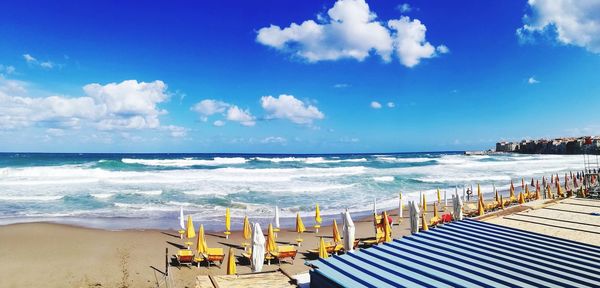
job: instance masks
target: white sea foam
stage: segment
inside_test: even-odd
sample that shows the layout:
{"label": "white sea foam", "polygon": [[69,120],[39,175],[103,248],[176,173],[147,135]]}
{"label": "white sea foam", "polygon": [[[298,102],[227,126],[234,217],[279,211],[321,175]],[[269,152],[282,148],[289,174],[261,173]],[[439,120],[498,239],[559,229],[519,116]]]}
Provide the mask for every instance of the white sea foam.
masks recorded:
{"label": "white sea foam", "polygon": [[433,160],[435,159],[427,158],[400,158],[388,156],[380,156],[376,157],[376,159],[381,162],[400,163],[419,163],[428,162]]}
{"label": "white sea foam", "polygon": [[213,166],[226,165],[243,164],[247,162],[246,158],[238,157],[216,157],[212,160],[198,159],[189,158],[177,159],[140,159],[124,158],[120,161],[127,164],[138,164],[150,166],[177,167],[204,166]]}
{"label": "white sea foam", "polygon": [[112,193],[96,193],[92,194],[89,194],[93,197],[100,199],[106,199],[114,196],[116,194]]}
{"label": "white sea foam", "polygon": [[345,162],[354,163],[366,162],[369,161],[365,158],[357,158],[341,159],[338,157],[332,157],[332,159],[327,159],[324,157],[272,157],[274,158],[266,157],[255,157],[254,160],[261,161],[278,163],[285,162],[299,162],[309,164],[320,164],[337,163],[341,163]]}
{"label": "white sea foam", "polygon": [[379,182],[393,182],[395,180],[394,176],[375,176],[377,177],[372,177],[373,180]]}
{"label": "white sea foam", "polygon": [[1,195],[0,197],[0,201],[22,202],[39,202],[54,201],[59,200],[63,198],[63,196],[53,195]]}

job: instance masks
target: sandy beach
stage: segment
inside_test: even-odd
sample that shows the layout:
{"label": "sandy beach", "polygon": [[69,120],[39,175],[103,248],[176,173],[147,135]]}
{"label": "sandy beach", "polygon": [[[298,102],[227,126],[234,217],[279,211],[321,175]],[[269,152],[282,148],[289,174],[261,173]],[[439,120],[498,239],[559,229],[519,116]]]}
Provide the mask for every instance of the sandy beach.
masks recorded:
{"label": "sandy beach", "polygon": [[[0,287],[156,287],[156,278],[161,276],[159,271],[164,271],[165,263],[165,248],[169,249],[170,259],[183,244],[176,231],[142,230],[111,231],[48,223],[29,223],[0,226]],[[319,236],[332,237],[332,226],[323,226],[316,235],[312,227],[307,227],[308,231],[303,234],[304,243],[299,248],[298,256],[293,263],[285,262],[279,266],[273,263],[264,267],[264,271],[271,271],[280,268],[293,275],[309,270],[303,261],[312,259],[306,250],[318,247]],[[242,235],[240,231],[233,231],[228,240],[221,234],[207,232],[206,239],[209,247],[235,248],[237,261],[237,271],[241,274],[250,272],[249,264],[242,257]],[[227,273],[225,263],[220,267],[170,267],[176,287],[194,287],[196,276],[206,274],[218,275]],[[374,236],[372,220],[355,220],[357,238],[366,238]],[[277,244],[294,243],[298,233],[284,229],[278,233]],[[399,225],[393,225],[393,237],[399,237],[410,233],[407,218]],[[397,220],[397,211],[390,211],[395,221]],[[36,277],[24,277],[23,271]]]}
{"label": "sandy beach", "polygon": [[[94,229],[51,223],[29,223],[0,226],[0,287],[38,287],[43,283],[43,287],[156,287],[165,268],[165,248],[169,248],[169,261],[172,261],[177,250],[185,248],[177,232],[169,230],[131,230],[113,231]],[[598,226],[567,223],[571,229],[583,228],[589,230],[569,236],[573,231],[566,229],[558,231],[543,223],[549,221],[538,217],[554,217],[550,214],[557,209],[570,211],[578,208],[582,214],[597,209],[597,201],[582,205],[581,200],[573,199],[566,199],[559,202],[552,200],[538,200],[494,212],[486,215],[481,220],[508,226],[561,237],[598,245]],[[332,238],[332,226],[321,226],[318,234],[314,232],[314,227],[307,227],[307,231],[302,236],[304,243],[298,248],[299,254],[293,263],[283,262],[280,266],[274,263],[264,266],[263,271],[273,271],[280,268],[290,275],[297,275],[310,270],[303,262],[316,258],[306,250],[317,248],[319,237]],[[235,252],[238,274],[251,273],[248,261],[241,256],[243,239],[241,231],[233,231],[228,240],[222,233],[207,232],[206,237],[208,247],[220,247],[227,251],[233,246]],[[171,265],[170,272],[176,287],[194,287],[197,275],[226,275],[226,265],[206,267],[204,262],[201,267],[180,267]],[[357,239],[374,237],[372,219],[355,219]],[[283,229],[278,234],[277,243],[281,245],[294,244],[298,235],[291,229]],[[410,234],[408,219],[404,218],[401,224],[395,223],[392,228],[394,239]],[[577,215],[559,215],[557,219],[573,221]],[[539,224],[514,220],[519,218],[538,220]],[[389,213],[397,223],[397,210],[390,210]],[[432,217],[433,205],[428,206],[428,218]],[[24,277],[23,271],[36,277]],[[404,217],[407,217],[408,209],[404,209]],[[539,218],[530,218],[534,214]]]}

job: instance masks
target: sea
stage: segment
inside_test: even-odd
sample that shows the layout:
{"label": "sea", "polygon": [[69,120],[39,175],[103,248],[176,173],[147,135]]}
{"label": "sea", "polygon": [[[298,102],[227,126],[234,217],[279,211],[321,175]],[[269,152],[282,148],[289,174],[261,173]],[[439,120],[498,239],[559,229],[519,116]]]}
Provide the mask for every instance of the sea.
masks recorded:
{"label": "sea", "polygon": [[267,154],[64,154],[42,153],[0,153],[0,225],[27,222],[46,221],[112,230],[129,229],[178,229],[180,208],[186,216],[191,215],[195,224],[203,223],[207,230],[218,231],[223,229],[225,208],[231,208],[233,229],[240,229],[244,215],[253,221],[267,223],[272,221],[275,206],[279,206],[282,226],[293,227],[296,213],[300,213],[308,226],[313,223],[315,204],[319,204],[326,223],[347,209],[355,218],[368,215],[375,209],[397,209],[399,193],[403,193],[403,201],[417,200],[419,193],[424,193],[428,199],[435,200],[439,188],[448,199],[452,193],[481,184],[484,193],[493,193],[493,188],[506,189],[512,180],[519,184],[524,177],[527,182],[534,178],[583,170],[583,155],[539,155],[497,154],[468,156],[461,152],[437,152],[431,153],[325,154],[321,155]]}

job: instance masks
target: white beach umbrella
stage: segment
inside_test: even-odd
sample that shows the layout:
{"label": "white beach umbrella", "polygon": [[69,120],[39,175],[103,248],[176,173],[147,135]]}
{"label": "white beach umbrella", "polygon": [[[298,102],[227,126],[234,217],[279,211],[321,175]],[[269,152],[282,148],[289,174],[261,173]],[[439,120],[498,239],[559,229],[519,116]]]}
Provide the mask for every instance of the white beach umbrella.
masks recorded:
{"label": "white beach umbrella", "polygon": [[419,206],[415,201],[411,201],[409,202],[410,216],[410,225],[411,233],[418,233],[419,225],[419,219],[420,211]]}
{"label": "white beach umbrella", "polygon": [[180,207],[179,226],[180,225],[181,230],[185,230],[186,229],[184,219],[183,207]]}
{"label": "white beach umbrella", "polygon": [[277,204],[275,207],[274,224],[275,228],[280,228],[279,211]]}
{"label": "white beach umbrella", "polygon": [[350,213],[347,211],[342,213],[343,225],[343,237],[344,249],[348,252],[354,252],[353,247],[354,247],[355,235],[355,226],[351,217]]}
{"label": "white beach umbrella", "polygon": [[457,193],[455,194],[457,195],[453,196],[453,214],[455,220],[463,220],[464,216],[463,215],[462,206],[463,208],[463,202],[462,200]]}
{"label": "white beach umbrella", "polygon": [[399,224],[402,220],[403,212],[403,204],[402,193],[399,193]]}
{"label": "white beach umbrella", "polygon": [[253,228],[253,234],[251,243],[252,247],[251,262],[252,272],[261,272],[263,267],[265,254],[265,244],[266,240],[262,231],[259,223],[254,223]]}
{"label": "white beach umbrella", "polygon": [[376,199],[374,196],[373,201],[373,210],[374,214],[377,214],[377,212]]}

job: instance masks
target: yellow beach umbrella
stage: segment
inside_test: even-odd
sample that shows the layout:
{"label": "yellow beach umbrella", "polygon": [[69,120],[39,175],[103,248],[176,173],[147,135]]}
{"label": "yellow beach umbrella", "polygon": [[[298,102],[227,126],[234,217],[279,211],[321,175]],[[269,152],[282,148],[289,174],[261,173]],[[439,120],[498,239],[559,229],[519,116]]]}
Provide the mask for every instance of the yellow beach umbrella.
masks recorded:
{"label": "yellow beach umbrella", "polygon": [[426,197],[424,193],[422,199],[423,200],[422,203],[422,210],[423,212],[427,212],[427,208]]}
{"label": "yellow beach umbrella", "polygon": [[338,243],[342,241],[341,237],[341,233],[340,235],[338,227],[336,220],[337,219],[333,219],[333,223],[332,227],[333,233],[333,241],[336,243]]}
{"label": "yellow beach umbrella", "polygon": [[509,197],[511,202],[512,202],[516,199],[515,195],[515,191],[514,187],[512,183],[512,182],[511,180],[511,184]]}
{"label": "yellow beach umbrella", "polygon": [[421,226],[422,231],[428,231],[429,229],[428,230],[428,225],[426,219],[426,215],[424,212],[422,215],[422,222],[421,224],[422,228]]}
{"label": "yellow beach umbrella", "polygon": [[248,241],[249,240],[250,240],[252,232],[250,225],[249,220],[247,216],[245,216],[243,226],[243,238]]}
{"label": "yellow beach umbrella", "polygon": [[481,190],[479,182],[477,185],[477,192],[478,198],[481,198]]}
{"label": "yellow beach umbrella", "polygon": [[319,204],[316,204],[315,217],[315,228],[317,234],[320,227],[322,222],[322,217],[321,219]]}
{"label": "yellow beach umbrella", "polygon": [[437,188],[437,200],[438,204],[441,204],[441,192],[439,188]]}
{"label": "yellow beach umbrella", "polygon": [[542,198],[541,194],[540,187],[538,184],[536,187],[536,191],[535,196],[536,200],[540,200]]}
{"label": "yellow beach umbrella", "polygon": [[531,197],[530,192],[528,186],[525,186],[525,195],[527,199],[530,199]]}
{"label": "yellow beach umbrella", "polygon": [[229,249],[229,253],[227,267],[227,275],[233,275],[237,274],[236,268],[235,257],[235,253],[233,248],[232,247]]}
{"label": "yellow beach umbrella", "polygon": [[268,234],[266,243],[266,247],[265,247],[267,252],[275,252],[277,248],[275,241],[274,233],[272,224],[269,224],[268,230]]}
{"label": "yellow beach umbrella", "polygon": [[549,199],[553,199],[554,197],[552,192],[551,189],[550,185],[548,185],[546,186],[547,198]]}
{"label": "yellow beach umbrella", "polygon": [[188,215],[188,217],[186,225],[186,237],[189,239],[191,239],[195,237],[196,235],[194,228],[192,219],[191,215]]}
{"label": "yellow beach umbrella", "polygon": [[433,218],[438,219],[439,219],[439,215],[437,207],[437,203],[434,203]]}
{"label": "yellow beach umbrella", "polygon": [[225,219],[225,230],[227,230],[223,233],[226,235],[226,239],[228,239],[228,236],[232,233],[230,232],[231,228],[231,221],[230,208],[226,208]]}
{"label": "yellow beach umbrella", "polygon": [[323,239],[323,237],[320,238],[319,249],[319,258],[321,258],[325,259],[329,257],[327,251],[327,247],[326,249],[325,243]]}
{"label": "yellow beach umbrella", "polygon": [[496,202],[499,202],[500,200],[499,195],[497,190],[495,190],[495,198]]}
{"label": "yellow beach umbrella", "polygon": [[199,254],[203,254],[207,252],[207,242],[206,244],[204,229],[203,224],[201,224],[198,231],[197,244],[196,242],[197,252]]}
{"label": "yellow beach umbrella", "polygon": [[388,219],[387,214],[384,210],[383,214],[384,240],[385,242],[389,242],[392,241],[391,238],[391,227]]}
{"label": "yellow beach umbrella", "polygon": [[519,193],[518,203],[520,204],[524,204],[525,202],[524,196],[522,192]]}
{"label": "yellow beach umbrella", "polygon": [[524,178],[522,178],[522,191],[525,187],[525,185]]}
{"label": "yellow beach umbrella", "polygon": [[296,232],[298,233],[302,233],[306,230],[302,220],[299,214],[300,213],[297,213],[296,224]]}
{"label": "yellow beach umbrella", "polygon": [[505,209],[503,198],[501,194],[500,196],[500,205],[501,209],[505,210],[503,209]]}
{"label": "yellow beach umbrella", "polygon": [[480,197],[478,203],[478,212],[479,216],[483,216],[485,213],[484,203],[483,198]]}
{"label": "yellow beach umbrella", "polygon": [[563,197],[563,195],[561,187],[559,182],[558,181],[557,179],[557,193],[558,197]]}

